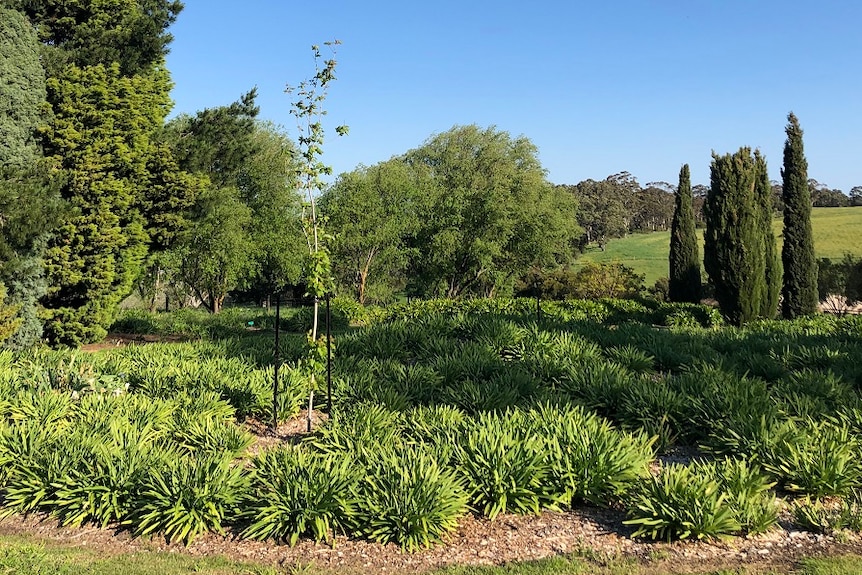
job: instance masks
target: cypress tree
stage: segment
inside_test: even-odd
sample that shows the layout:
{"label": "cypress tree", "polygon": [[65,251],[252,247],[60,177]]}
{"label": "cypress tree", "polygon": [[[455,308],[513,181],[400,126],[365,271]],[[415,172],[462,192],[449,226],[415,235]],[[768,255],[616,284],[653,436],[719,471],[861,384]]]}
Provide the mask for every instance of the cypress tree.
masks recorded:
{"label": "cypress tree", "polygon": [[772,319],[776,316],[778,310],[782,279],[782,266],[779,252],[776,247],[775,236],[772,229],[773,210],[772,203],[772,188],[769,180],[766,161],[759,151],[755,151],[755,162],[757,173],[757,178],[755,184],[755,199],[759,213],[759,223],[758,228],[762,232],[764,265],[765,269],[760,313],[761,317]]}
{"label": "cypress tree", "polygon": [[787,138],[785,142],[782,175],[783,181],[784,223],[784,241],[781,255],[784,269],[782,293],[782,316],[789,319],[801,316],[814,314],[818,310],[817,267],[814,250],[811,221],[811,199],[808,185],[807,164],[803,148],[803,132],[795,115],[791,112],[788,116],[788,122],[786,129]]}
{"label": "cypress tree", "polygon": [[675,199],[675,209],[672,222],[669,261],[669,300],[676,302],[691,302],[696,303],[700,301],[701,293],[700,261],[694,216],[689,166],[685,164],[680,170],[678,186]]}
{"label": "cypress tree", "polygon": [[736,154],[720,156],[714,154],[711,166],[711,186],[704,209],[707,226],[705,234],[704,265],[711,281],[715,287],[715,295],[722,312],[729,321],[740,325],[761,315],[767,290],[762,213],[757,193],[758,163],[752,155],[750,147],[743,147]]}

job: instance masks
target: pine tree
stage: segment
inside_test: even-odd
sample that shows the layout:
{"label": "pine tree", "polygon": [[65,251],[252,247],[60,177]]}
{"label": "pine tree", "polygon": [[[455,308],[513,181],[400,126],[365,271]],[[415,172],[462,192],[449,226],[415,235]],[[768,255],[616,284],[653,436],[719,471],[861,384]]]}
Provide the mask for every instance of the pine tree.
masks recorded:
{"label": "pine tree", "polygon": [[691,302],[696,303],[700,301],[701,293],[700,261],[694,216],[689,167],[687,163],[680,170],[678,187],[676,193],[675,209],[672,222],[669,261],[669,300],[676,302]]}
{"label": "pine tree", "polygon": [[788,117],[782,174],[783,181],[784,223],[784,242],[781,256],[784,269],[782,293],[782,316],[789,319],[816,313],[818,307],[817,274],[811,223],[811,199],[808,185],[807,164],[803,148],[803,132],[795,115],[791,112]]}
{"label": "pine tree", "polygon": [[750,148],[744,147],[736,153],[719,156],[714,153],[711,168],[711,186],[704,209],[707,225],[705,236],[704,266],[715,289],[715,295],[722,312],[730,322],[740,325],[762,315],[767,294],[765,244],[763,225],[762,203],[758,197],[757,177],[761,174],[758,162],[752,155]]}

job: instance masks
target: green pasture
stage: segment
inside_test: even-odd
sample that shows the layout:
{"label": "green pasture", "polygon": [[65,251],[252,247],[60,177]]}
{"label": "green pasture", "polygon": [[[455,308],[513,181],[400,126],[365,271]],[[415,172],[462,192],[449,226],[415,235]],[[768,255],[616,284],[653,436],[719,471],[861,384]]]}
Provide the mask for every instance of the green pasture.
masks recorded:
{"label": "green pasture", "polygon": [[[610,241],[603,252],[597,246],[592,246],[581,256],[580,261],[609,262],[619,262],[631,267],[638,273],[645,275],[645,285],[652,286],[658,278],[668,276],[669,232],[656,232],[648,234],[634,234],[623,238]],[[812,212],[812,224],[817,258],[829,258],[838,259],[848,252],[857,256],[862,255],[862,207],[849,207],[847,208],[814,208]],[[779,217],[773,221],[773,228],[780,243],[783,221]],[[698,230],[702,256],[703,250],[703,230]]]}

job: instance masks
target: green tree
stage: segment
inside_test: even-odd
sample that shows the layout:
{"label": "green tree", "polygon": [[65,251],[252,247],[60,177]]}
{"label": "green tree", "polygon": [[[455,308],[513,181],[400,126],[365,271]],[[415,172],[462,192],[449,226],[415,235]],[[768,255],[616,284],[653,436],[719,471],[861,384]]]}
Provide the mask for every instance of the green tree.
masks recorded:
{"label": "green tree", "polygon": [[422,146],[407,153],[403,160],[422,176],[430,178],[434,185],[419,207],[420,226],[410,243],[415,253],[410,265],[408,290],[415,294],[454,297],[470,294],[489,295],[511,289],[517,276],[531,265],[544,265],[571,258],[572,247],[580,232],[575,219],[576,203],[573,197],[553,187],[547,182],[534,145],[525,137],[511,138],[508,133],[491,128],[484,129],[472,126],[459,126],[431,138]]}
{"label": "green tree", "polygon": [[774,210],[773,195],[773,188],[768,176],[766,159],[756,150],[755,157],[757,176],[755,184],[755,198],[759,216],[759,222],[758,226],[762,233],[763,256],[765,269],[761,307],[759,315],[764,318],[774,318],[778,312],[782,283],[782,268],[781,255],[778,251],[772,225]]}
{"label": "green tree", "polygon": [[389,301],[395,292],[404,287],[406,268],[410,259],[406,241],[418,229],[419,215],[416,210],[418,201],[430,185],[429,181],[418,176],[403,162],[397,158],[369,167],[365,167],[340,175],[335,184],[321,197],[321,209],[333,234],[332,249],[334,273],[339,284],[348,288],[360,303]]}
{"label": "green tree", "polygon": [[162,60],[167,53],[172,37],[166,30],[174,21],[183,8],[182,2],[171,0],[9,0],[10,4],[20,6],[35,25],[40,39],[48,48],[44,55],[50,75],[59,75],[68,64],[75,64],[80,67],[117,64],[122,75],[129,76],[145,73]]}
{"label": "green tree", "polygon": [[669,258],[669,275],[668,294],[670,301],[699,303],[701,296],[701,278],[699,250],[695,224],[689,166],[685,164],[680,170],[679,181],[675,196],[675,208],[672,221]]}
{"label": "green tree", "polygon": [[252,137],[257,129],[256,122],[260,110],[255,102],[257,91],[252,89],[237,101],[225,106],[204,109],[193,116],[180,116],[172,120],[165,129],[165,138],[170,143],[181,168],[189,172],[206,174],[214,187],[236,186],[245,173],[247,160],[254,154],[256,142]]}
{"label": "green tree", "polygon": [[301,280],[302,265],[306,247],[302,231],[302,200],[297,190],[298,152],[294,143],[273,124],[258,122],[251,136],[251,155],[247,158],[237,183],[241,199],[251,211],[249,233],[253,244],[251,273],[246,282],[246,288],[264,298],[280,292],[290,285],[294,285]]}
{"label": "green tree", "polygon": [[[107,67],[100,65],[86,68],[68,67],[64,76],[48,80],[49,99],[54,107],[53,119],[45,133],[46,154],[65,176],[61,192],[72,208],[50,240],[46,254],[46,269],[50,286],[43,300],[46,332],[51,341],[75,345],[102,338],[113,319],[118,305],[131,291],[149,249],[148,223],[141,209],[154,175],[150,170],[154,156],[159,150],[152,138],[171,106],[168,94],[170,84],[166,70],[158,69],[149,74],[127,77],[121,75],[117,64]],[[172,187],[164,192],[183,198],[188,191]]]}
{"label": "green tree", "polygon": [[196,296],[211,313],[219,313],[229,291],[241,282],[250,272],[252,262],[248,256],[253,252],[253,245],[248,230],[251,220],[251,211],[240,198],[237,189],[232,187],[211,187],[201,195],[194,210],[193,223],[184,233],[175,253],[176,260],[174,265],[179,271],[180,278],[192,289]]}
{"label": "green tree", "polygon": [[0,7],[0,78],[4,78],[0,85],[0,143],[0,168],[12,168],[21,169],[31,166],[41,155],[37,141],[37,128],[44,120],[43,107],[46,101],[45,72],[40,62],[38,41],[35,33],[24,15],[17,11]]}
{"label": "green tree", "polygon": [[705,235],[704,265],[711,281],[715,287],[715,294],[722,312],[731,323],[741,324],[768,314],[770,292],[766,277],[773,268],[767,263],[768,241],[764,228],[764,210],[771,212],[771,199],[766,207],[761,183],[765,177],[765,163],[758,152],[753,156],[750,148],[744,147],[734,154],[714,155],[711,167],[711,188],[704,208],[707,225]]}
{"label": "green tree", "polygon": [[47,96],[45,74],[39,59],[39,44],[34,30],[22,13],[0,7],[0,76],[4,81],[0,83],[0,199],[0,282],[6,285],[8,306],[3,309],[16,311],[15,330],[0,339],[7,347],[24,348],[39,340],[42,334],[42,325],[37,312],[37,304],[47,288],[42,260],[48,231],[56,222],[60,204],[57,190],[49,170],[41,160],[42,152],[37,140],[38,128],[44,121],[44,109]]}
{"label": "green tree", "polygon": [[565,186],[574,196],[578,202],[577,221],[583,230],[582,246],[594,243],[603,251],[610,239],[622,237],[628,232],[629,224],[631,218],[626,206],[630,204],[630,200],[626,196],[629,191],[627,187],[618,185],[610,178],[599,181],[589,179],[581,182],[574,186]]}
{"label": "green tree", "polygon": [[791,112],[788,116],[788,123],[785,130],[787,135],[784,148],[782,199],[784,206],[783,246],[781,255],[784,271],[782,293],[782,316],[789,319],[816,313],[818,309],[817,271],[811,222],[811,200],[808,183],[807,166],[803,145],[803,132],[795,115]]}

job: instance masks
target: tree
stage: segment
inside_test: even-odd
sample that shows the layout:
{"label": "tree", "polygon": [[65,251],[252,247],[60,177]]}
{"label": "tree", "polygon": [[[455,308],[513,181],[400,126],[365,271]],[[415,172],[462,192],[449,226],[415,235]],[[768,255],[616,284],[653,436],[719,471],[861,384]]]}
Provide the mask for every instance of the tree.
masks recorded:
{"label": "tree", "polygon": [[302,227],[302,199],[297,192],[298,152],[295,145],[282,131],[272,124],[258,122],[250,137],[252,154],[244,161],[243,169],[237,182],[240,198],[251,211],[251,221],[248,229],[253,246],[251,257],[253,263],[251,272],[246,282],[246,289],[258,295],[261,302],[273,294],[279,293],[288,286],[297,284],[301,280],[303,260],[306,248]]}
{"label": "tree", "polygon": [[50,75],[54,75],[71,63],[81,67],[117,64],[122,75],[131,76],[146,72],[163,59],[173,38],[166,30],[174,21],[183,8],[183,3],[172,0],[8,0],[21,8],[35,25],[40,39],[49,49],[44,52]]}
{"label": "tree", "polygon": [[759,220],[758,227],[761,232],[762,240],[762,247],[765,267],[763,292],[761,302],[760,317],[771,319],[775,317],[778,311],[782,282],[782,272],[781,255],[777,249],[772,226],[774,198],[773,187],[769,179],[766,161],[759,151],[755,151],[755,161],[757,173],[757,178],[755,182],[755,199]]}
{"label": "tree", "polygon": [[[147,231],[150,225],[143,213],[150,184],[154,181],[153,160],[159,150],[152,137],[169,110],[169,77],[162,68],[148,74],[124,78],[116,64],[109,67],[99,65],[83,69],[70,65],[64,76],[48,80],[49,101],[54,105],[53,119],[45,134],[46,152],[55,168],[65,175],[61,192],[72,208],[50,239],[46,254],[46,269],[50,286],[43,300],[46,331],[51,342],[73,344],[101,339],[113,319],[118,305],[130,292],[145,260],[151,241]],[[163,193],[174,198],[185,198],[190,191],[172,186]]]}
{"label": "tree", "polygon": [[813,314],[818,311],[817,265],[815,255],[811,221],[811,201],[808,184],[807,165],[803,147],[803,132],[795,115],[791,112],[788,116],[782,173],[782,198],[784,206],[784,241],[781,255],[784,269],[782,293],[782,316],[788,319]]}
{"label": "tree", "polygon": [[41,133],[45,154],[51,162],[51,173],[62,175],[61,194],[71,207],[50,237],[45,257],[49,288],[41,301],[44,307],[45,332],[50,342],[76,345],[103,337],[116,312],[119,302],[129,293],[151,247],[160,247],[176,233],[174,217],[161,217],[167,210],[178,211],[188,203],[189,190],[166,151],[155,142],[155,131],[161,127],[170,108],[170,77],[162,64],[171,38],[167,31],[183,4],[166,0],[8,0],[26,12],[42,43],[41,61],[47,73],[47,101],[52,110],[46,127]]}
{"label": "tree", "polygon": [[507,132],[471,125],[455,127],[426,141],[422,146],[407,153],[403,160],[423,177],[428,177],[433,184],[419,209],[421,225],[409,243],[415,255],[410,265],[408,291],[415,295],[457,297],[468,294],[488,295],[511,289],[518,274],[533,264],[552,263],[554,259],[571,258],[571,249],[580,231],[574,219],[576,205],[572,197],[556,189],[547,182],[534,145],[525,137],[512,138]]}
{"label": "tree", "polygon": [[701,296],[701,281],[699,248],[695,225],[689,167],[686,163],[680,170],[678,186],[675,195],[675,206],[671,228],[669,260],[669,275],[668,294],[670,301],[699,303]]}
{"label": "tree", "polygon": [[704,209],[706,218],[704,265],[711,281],[715,287],[715,294],[722,312],[731,323],[741,324],[769,314],[770,288],[767,279],[768,274],[774,273],[774,264],[767,262],[768,245],[769,239],[764,229],[767,218],[763,213],[768,210],[771,215],[771,201],[767,204],[762,182],[769,183],[765,171],[765,162],[757,151],[753,157],[750,148],[744,147],[734,154],[713,155],[710,192]]}
{"label": "tree", "polygon": [[45,72],[40,62],[38,39],[22,12],[0,7],[0,76],[4,79],[0,84],[0,143],[0,168],[11,168],[22,169],[30,166],[41,154],[37,141],[37,128],[44,120],[42,108],[47,96],[45,84]]}
{"label": "tree", "polygon": [[194,224],[187,229],[181,242],[176,251],[178,261],[174,264],[179,270],[180,277],[194,292],[197,297],[211,313],[219,313],[228,293],[249,273],[252,263],[248,256],[254,250],[248,230],[251,219],[251,211],[240,199],[236,188],[224,187],[212,187],[203,193],[196,206],[193,218]]}
{"label": "tree", "polygon": [[193,116],[179,116],[166,125],[165,136],[170,143],[181,168],[189,172],[206,174],[215,187],[237,185],[245,170],[247,159],[254,154],[256,143],[252,136],[257,129],[255,121],[260,109],[255,102],[257,91],[252,89],[230,105],[204,109]]}
{"label": "tree", "polygon": [[5,284],[8,305],[3,310],[17,313],[13,321],[3,324],[16,328],[8,334],[4,329],[1,340],[7,347],[26,348],[42,337],[42,325],[37,313],[37,301],[45,294],[47,287],[42,261],[47,233],[56,222],[60,204],[54,179],[42,161],[42,152],[37,140],[39,127],[44,121],[43,107],[47,96],[45,74],[39,59],[39,44],[35,33],[23,13],[0,7],[0,76],[4,80],[0,84],[0,202],[0,283]]}
{"label": "tree", "polygon": [[419,215],[416,210],[420,197],[425,194],[431,182],[416,175],[405,162],[396,158],[367,168],[363,167],[340,176],[335,183],[321,198],[321,210],[325,215],[333,235],[332,248],[334,273],[339,284],[351,290],[358,301],[363,304],[370,300],[379,302],[391,299],[395,291],[403,289],[407,265],[410,259],[406,240],[415,233],[419,225]]}
{"label": "tree", "polygon": [[862,186],[855,186],[850,189],[849,195],[850,201],[852,206],[858,206],[862,205]]}
{"label": "tree", "polygon": [[[301,274],[301,255],[303,247],[301,221],[301,201],[297,192],[298,153],[294,144],[274,125],[257,121],[256,90],[252,89],[232,104],[201,110],[194,115],[175,118],[165,128],[163,138],[170,145],[182,169],[206,178],[208,190],[189,222],[190,227],[208,226],[194,218],[211,218],[214,213],[213,198],[221,198],[230,204],[225,210],[238,211],[237,201],[245,207],[244,224],[224,231],[227,235],[224,250],[241,250],[236,254],[217,254],[208,243],[188,243],[195,234],[186,234],[180,261],[194,259],[211,261],[195,264],[194,268],[209,267],[206,284],[213,288],[213,277],[220,276],[218,292],[225,294],[238,288],[263,299],[298,281]],[[201,294],[210,292],[202,284],[201,268],[192,275],[181,273],[172,275],[193,286]],[[207,296],[207,308],[216,313],[222,306]],[[240,259],[243,263],[242,270],[236,269]],[[159,273],[160,268],[153,268],[149,273]],[[189,277],[199,278],[190,284]],[[219,266],[225,266],[221,272],[216,271]],[[187,261],[183,269],[190,269]]]}

